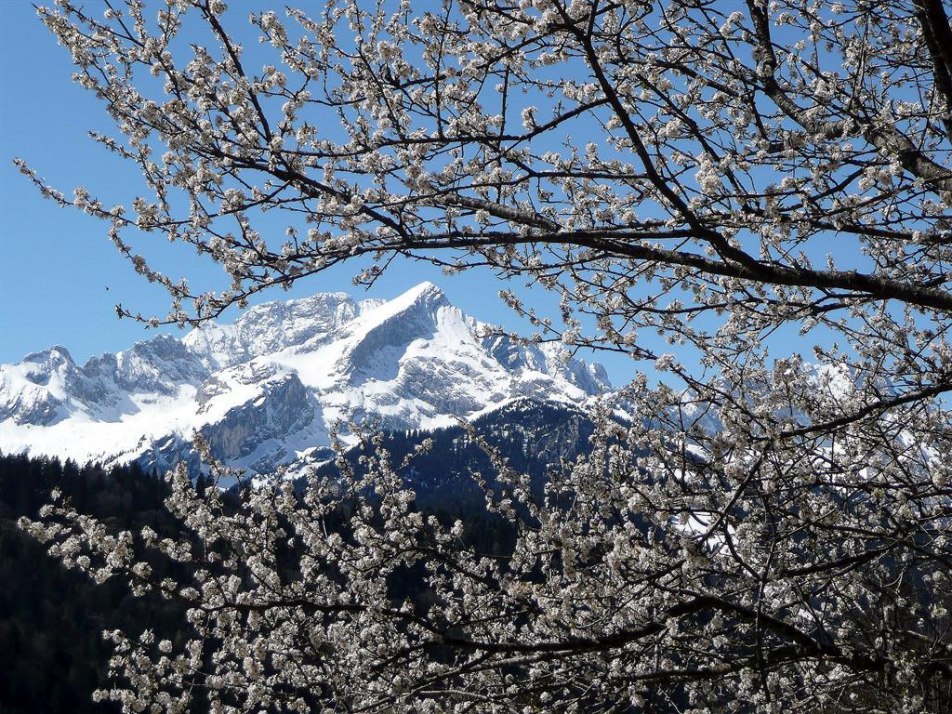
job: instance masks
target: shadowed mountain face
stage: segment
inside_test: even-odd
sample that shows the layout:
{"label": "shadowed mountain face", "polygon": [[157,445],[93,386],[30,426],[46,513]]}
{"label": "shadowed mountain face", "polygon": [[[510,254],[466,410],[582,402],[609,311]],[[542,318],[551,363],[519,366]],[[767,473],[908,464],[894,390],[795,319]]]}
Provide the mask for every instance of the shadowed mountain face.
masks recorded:
{"label": "shadowed mountain face", "polygon": [[324,459],[333,429],[347,434],[346,423],[367,424],[394,432],[447,428],[461,419],[473,419],[514,403],[578,405],[610,388],[603,368],[569,358],[555,345],[525,345],[503,336],[488,335],[487,327],[453,307],[438,287],[425,282],[390,301],[356,301],[342,293],[320,294],[304,299],[270,303],[251,308],[234,324],[208,324],[180,338],[160,336],[115,354],[104,354],[78,366],[64,347],[29,355],[18,364],[0,366],[0,451],[50,455],[111,463],[135,460],[161,469],[192,455],[191,439],[198,432],[208,441],[214,455],[232,465],[263,473],[279,465],[302,466]]}
{"label": "shadowed mountain face", "polygon": [[[564,403],[535,401],[522,399],[476,417],[466,429],[459,425],[427,431],[387,432],[382,444],[396,470],[416,495],[416,505],[421,508],[461,513],[482,513],[489,488],[495,500],[505,498],[509,488],[497,480],[496,469],[480,441],[503,457],[516,473],[530,475],[533,497],[541,499],[545,482],[552,471],[561,469],[563,460],[573,460],[588,449],[594,425],[587,412]],[[361,474],[366,468],[359,458],[367,453],[367,447],[356,447],[346,454],[354,473]],[[337,465],[329,460],[318,468],[318,474],[337,475]],[[428,448],[418,451],[425,439],[429,444]]]}

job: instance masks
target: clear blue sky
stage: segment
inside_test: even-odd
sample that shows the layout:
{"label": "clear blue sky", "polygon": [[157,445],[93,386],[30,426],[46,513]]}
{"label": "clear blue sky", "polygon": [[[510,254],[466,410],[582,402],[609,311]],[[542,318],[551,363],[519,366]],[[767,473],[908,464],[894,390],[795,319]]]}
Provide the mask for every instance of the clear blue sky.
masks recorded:
{"label": "clear blue sky", "polygon": [[[110,130],[111,124],[98,101],[69,80],[72,68],[68,55],[36,17],[29,0],[0,1],[0,84],[5,90],[0,105],[0,363],[16,362],[28,353],[59,344],[68,348],[79,363],[98,353],[116,351],[155,334],[134,321],[116,318],[115,304],[147,314],[164,315],[168,307],[167,295],[138,276],[108,240],[103,224],[74,210],[58,207],[43,198],[12,164],[13,157],[23,157],[42,176],[69,195],[76,185],[83,185],[108,202],[111,194],[120,194],[137,185],[137,172],[111,156],[85,135],[91,129]],[[440,285],[452,302],[474,317],[528,333],[529,328],[517,322],[495,295],[503,285],[486,272],[473,272],[451,278],[426,265],[406,263],[394,266],[369,293],[350,284],[355,267],[349,267],[297,284],[290,297],[337,289],[361,296],[389,298],[427,278]],[[197,286],[220,285],[221,273],[216,267],[197,264],[193,253],[163,255],[171,274],[180,269]],[[623,383],[631,376],[632,363],[625,358],[599,356],[609,369],[614,383]],[[525,299],[538,305],[555,304],[535,289]],[[285,292],[265,293],[258,301],[288,297]],[[238,313],[230,312],[225,319],[232,320]]]}
{"label": "clear blue sky", "polygon": [[99,352],[117,350],[147,336],[141,325],[116,319],[114,305],[124,301],[150,311],[161,309],[162,295],[146,288],[107,240],[101,223],[76,211],[62,209],[45,200],[11,162],[16,155],[28,160],[42,175],[68,192],[79,183],[98,188],[128,176],[85,136],[93,127],[106,128],[108,120],[98,103],[70,81],[71,61],[36,17],[28,0],[7,0],[0,4],[0,79],[5,93],[0,105],[0,356],[0,362],[16,361],[25,354],[56,344],[65,345],[81,361]]}

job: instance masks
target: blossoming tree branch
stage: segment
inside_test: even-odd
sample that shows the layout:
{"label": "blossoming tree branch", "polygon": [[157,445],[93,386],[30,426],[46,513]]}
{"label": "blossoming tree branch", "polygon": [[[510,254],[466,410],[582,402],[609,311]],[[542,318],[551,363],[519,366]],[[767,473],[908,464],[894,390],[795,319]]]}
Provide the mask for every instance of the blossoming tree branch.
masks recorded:
{"label": "blossoming tree branch", "polygon": [[[119,206],[81,187],[70,198],[23,161],[20,167],[50,199],[98,215],[139,272],[170,291],[169,322],[198,323],[253,295],[370,256],[358,279],[372,282],[395,256],[520,279],[561,296],[561,316],[536,315],[505,290],[503,299],[536,322],[541,339],[631,355],[633,378],[599,414],[589,453],[551,474],[541,495],[500,459],[484,508],[515,534],[505,555],[483,553],[456,523],[417,511],[396,465],[380,447],[356,467],[342,457],[338,477],[246,491],[236,506],[215,491],[196,493],[182,466],[167,506],[184,524],[180,538],[113,532],[57,500],[28,528],[71,565],[185,602],[194,637],[182,644],[115,631],[114,688],[97,696],[121,702],[124,711],[185,711],[200,690],[213,711],[717,711],[940,712],[952,703],[952,500],[952,348],[952,30],[943,0],[820,3],[807,0],[555,0],[331,1],[309,9],[255,12],[217,0],[111,1],[102,9],[64,0],[38,13],[76,62],[75,80],[103,101],[116,130],[93,138],[141,170],[139,193]],[[192,246],[228,271],[230,288],[206,293],[151,267],[148,248],[151,236]],[[152,580],[149,550],[182,562],[181,579]],[[398,597],[393,583],[413,573],[416,597]],[[277,214],[285,219],[283,236],[260,228]],[[639,368],[650,365],[666,379],[650,381]]]}

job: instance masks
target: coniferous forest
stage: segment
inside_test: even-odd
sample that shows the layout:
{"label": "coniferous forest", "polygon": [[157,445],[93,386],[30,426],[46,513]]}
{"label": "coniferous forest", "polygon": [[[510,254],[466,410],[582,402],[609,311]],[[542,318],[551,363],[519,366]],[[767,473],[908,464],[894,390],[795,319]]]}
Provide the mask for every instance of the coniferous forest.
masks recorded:
{"label": "coniferous forest", "polygon": [[0,714],[50,712],[119,711],[115,705],[93,703],[91,693],[105,684],[105,670],[112,646],[101,638],[103,630],[121,628],[140,630],[151,628],[174,636],[174,626],[182,620],[176,605],[154,597],[134,598],[124,584],[114,580],[98,585],[82,574],[65,569],[59,561],[48,556],[45,547],[18,529],[16,520],[23,515],[34,517],[55,486],[78,507],[111,523],[117,529],[136,531],[147,525],[162,534],[172,526],[161,504],[168,490],[165,482],[133,465],[105,469],[97,465],[78,466],[70,461],[0,454],[0,660]]}

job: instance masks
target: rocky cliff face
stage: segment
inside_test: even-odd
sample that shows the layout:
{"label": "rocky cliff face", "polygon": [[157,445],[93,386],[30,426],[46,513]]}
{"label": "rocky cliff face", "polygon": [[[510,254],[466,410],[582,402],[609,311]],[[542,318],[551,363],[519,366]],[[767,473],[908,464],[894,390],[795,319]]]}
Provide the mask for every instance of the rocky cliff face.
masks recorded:
{"label": "rocky cliff face", "polygon": [[330,431],[349,422],[374,424],[392,430],[435,429],[497,409],[516,400],[578,404],[610,388],[603,369],[567,357],[554,346],[524,345],[504,337],[485,337],[485,326],[454,307],[437,287],[427,282],[390,301],[356,301],[342,293],[320,294],[305,299],[270,303],[251,308],[233,324],[208,324],[179,339],[167,335],[134,345],[130,350],[96,357],[79,367],[61,346],[28,356],[18,364],[0,366],[0,449],[108,462],[137,459],[161,469],[182,458],[193,458],[190,443],[196,432],[205,438],[217,458],[255,472],[266,472],[281,464],[304,463],[327,449]]}

